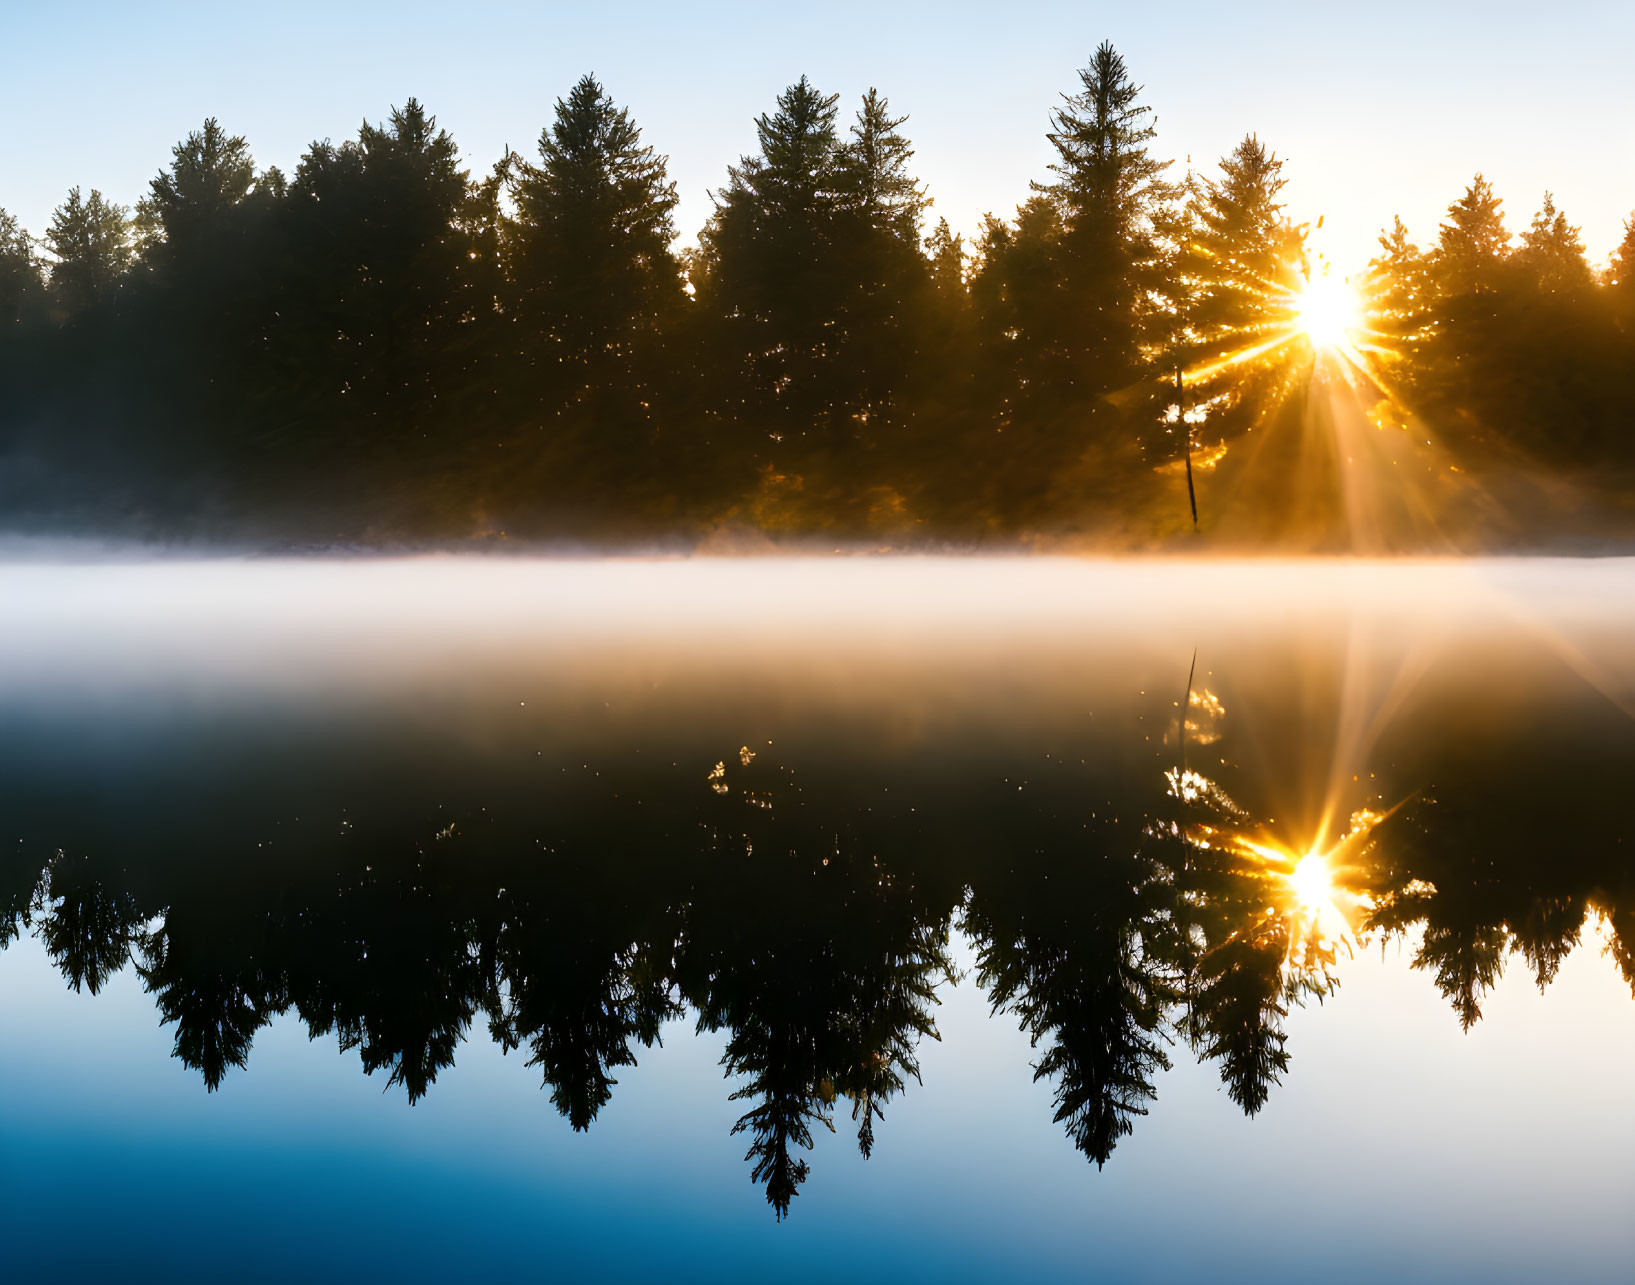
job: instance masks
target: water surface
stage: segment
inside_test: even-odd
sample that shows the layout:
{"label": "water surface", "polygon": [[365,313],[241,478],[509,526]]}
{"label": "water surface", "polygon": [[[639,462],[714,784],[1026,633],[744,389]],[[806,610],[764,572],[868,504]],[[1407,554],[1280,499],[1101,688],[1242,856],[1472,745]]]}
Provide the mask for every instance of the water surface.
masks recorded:
{"label": "water surface", "polygon": [[10,1257],[27,1271],[250,1279],[503,1272],[644,1278],[1215,1279],[1492,1279],[1627,1279],[1635,1135],[1635,871],[1627,812],[1635,756],[1635,564],[1625,561],[1203,563],[948,559],[559,562],[432,559],[341,562],[225,561],[0,568],[0,915],[0,1202]]}

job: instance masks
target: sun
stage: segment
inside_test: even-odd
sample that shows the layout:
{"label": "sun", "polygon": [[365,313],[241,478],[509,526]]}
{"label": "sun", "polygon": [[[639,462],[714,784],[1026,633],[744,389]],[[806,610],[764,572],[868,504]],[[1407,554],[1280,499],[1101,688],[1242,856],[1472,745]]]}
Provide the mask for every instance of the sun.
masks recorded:
{"label": "sun", "polygon": [[1347,345],[1351,335],[1362,328],[1361,306],[1356,294],[1344,279],[1324,273],[1309,278],[1294,300],[1298,327],[1317,349],[1337,349]]}
{"label": "sun", "polygon": [[1333,905],[1337,890],[1325,854],[1313,851],[1301,858],[1295,865],[1288,878],[1290,888],[1301,907],[1308,912],[1319,912]]}

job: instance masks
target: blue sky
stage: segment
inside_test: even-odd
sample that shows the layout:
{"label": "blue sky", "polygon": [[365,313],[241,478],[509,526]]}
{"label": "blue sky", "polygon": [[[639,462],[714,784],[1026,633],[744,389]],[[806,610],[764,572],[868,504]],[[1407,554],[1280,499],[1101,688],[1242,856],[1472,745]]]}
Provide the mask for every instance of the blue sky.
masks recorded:
{"label": "blue sky", "polygon": [[849,101],[873,84],[910,116],[918,163],[940,213],[968,232],[986,209],[1008,213],[1045,169],[1047,113],[1098,41],[1113,39],[1158,112],[1163,154],[1208,165],[1252,129],[1289,160],[1291,213],[1302,220],[1326,214],[1330,253],[1343,264],[1367,255],[1377,229],[1399,211],[1421,239],[1433,235],[1439,213],[1479,168],[1494,180],[1517,227],[1551,187],[1599,262],[1614,246],[1635,203],[1635,97],[1622,64],[1635,41],[1635,5],[1616,3],[1219,4],[877,3],[786,6],[747,3],[631,4],[8,4],[0,54],[0,203],[38,234],[71,183],[132,203],[178,139],[210,113],[249,138],[259,162],[291,168],[310,139],[345,136],[415,94],[453,131],[471,165],[486,169],[507,144],[528,151],[559,96],[582,71],[594,69],[670,160],[683,197],[678,226],[691,240],[730,161],[753,146],[752,118],[802,72]]}

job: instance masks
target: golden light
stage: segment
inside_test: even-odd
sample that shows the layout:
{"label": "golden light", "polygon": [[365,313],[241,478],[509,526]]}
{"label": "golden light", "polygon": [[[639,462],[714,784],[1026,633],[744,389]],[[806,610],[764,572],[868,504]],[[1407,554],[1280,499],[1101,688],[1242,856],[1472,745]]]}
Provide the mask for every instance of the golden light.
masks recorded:
{"label": "golden light", "polygon": [[1289,886],[1301,908],[1310,913],[1319,912],[1333,905],[1338,892],[1325,854],[1313,850],[1299,860],[1288,877]]}
{"label": "golden light", "polygon": [[1314,346],[1323,349],[1338,349],[1348,344],[1351,336],[1363,328],[1362,305],[1356,293],[1344,279],[1323,273],[1308,279],[1294,301],[1298,326]]}
{"label": "golden light", "polygon": [[1225,846],[1255,860],[1283,894],[1268,901],[1268,912],[1284,916],[1290,928],[1288,966],[1326,971],[1332,965],[1336,949],[1351,954],[1358,944],[1355,922],[1371,903],[1367,893],[1354,882],[1358,854],[1383,815],[1367,810],[1354,812],[1348,832],[1330,845],[1321,840],[1306,846],[1303,854],[1268,837],[1254,838],[1230,831],[1200,833],[1192,840],[1206,846]]}

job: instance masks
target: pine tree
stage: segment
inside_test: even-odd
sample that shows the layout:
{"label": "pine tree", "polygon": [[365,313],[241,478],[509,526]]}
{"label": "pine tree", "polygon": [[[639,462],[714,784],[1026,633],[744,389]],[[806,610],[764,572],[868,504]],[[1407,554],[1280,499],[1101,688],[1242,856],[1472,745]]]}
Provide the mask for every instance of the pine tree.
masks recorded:
{"label": "pine tree", "polygon": [[1143,354],[1156,322],[1153,300],[1162,289],[1165,273],[1164,235],[1179,188],[1163,178],[1171,163],[1154,157],[1149,149],[1156,132],[1151,108],[1138,102],[1142,88],[1131,81],[1126,63],[1109,41],[1101,44],[1080,74],[1082,89],[1053,114],[1054,181],[1034,187],[1057,204],[1064,230],[1056,257],[1060,300],[1059,332],[1049,340],[1061,357],[1060,380],[1090,397],[1130,384],[1148,373]]}
{"label": "pine tree", "polygon": [[586,74],[557,105],[555,122],[539,138],[540,164],[519,164],[511,189],[516,201],[512,261],[521,315],[545,344],[546,360],[566,360],[579,370],[602,359],[625,363],[636,335],[654,330],[680,303],[680,268],[671,250],[675,232],[672,216],[678,197],[666,171],[667,160],[641,141],[641,131],[594,77]]}
{"label": "pine tree", "polygon": [[1565,215],[1556,209],[1552,195],[1546,191],[1542,205],[1531,225],[1522,235],[1521,244],[1516,253],[1519,262],[1539,288],[1549,293],[1574,293],[1588,290],[1593,280],[1578,228],[1567,223]]}
{"label": "pine tree", "polygon": [[1302,232],[1287,221],[1279,195],[1285,185],[1282,162],[1258,137],[1249,134],[1220,164],[1220,178],[1195,179],[1187,211],[1192,230],[1178,268],[1189,296],[1186,313],[1187,337],[1175,354],[1185,369],[1185,399],[1211,435],[1223,436],[1253,428],[1297,375],[1292,359],[1298,334],[1290,325],[1291,299],[1299,284],[1304,254]]}
{"label": "pine tree", "polygon": [[725,359],[723,401],[775,440],[825,434],[831,404],[826,379],[834,364],[834,331],[842,293],[831,254],[839,183],[836,95],[823,95],[805,77],[779,95],[775,111],[757,118],[758,153],[729,168],[729,184],[715,194],[716,207],[693,261],[693,279],[701,304],[720,325]]}
{"label": "pine tree", "polygon": [[953,233],[946,218],[941,218],[926,241],[926,253],[932,282],[937,292],[947,300],[952,308],[963,305],[967,296],[966,276],[967,254],[962,236]]}
{"label": "pine tree", "polygon": [[901,129],[907,117],[891,115],[887,100],[871,87],[863,99],[849,138],[836,149],[835,214],[829,258],[837,286],[836,376],[828,393],[833,410],[850,416],[854,428],[838,441],[879,440],[874,417],[888,412],[893,396],[911,372],[919,336],[911,329],[921,296],[930,279],[920,243],[922,215],[931,202],[909,168],[914,149]]}
{"label": "pine tree", "polygon": [[1367,307],[1367,323],[1373,338],[1374,358],[1396,386],[1410,386],[1422,376],[1425,348],[1431,337],[1432,308],[1435,302],[1428,258],[1412,240],[1400,217],[1395,217],[1391,231],[1379,235],[1380,253],[1370,262],[1363,289]]}
{"label": "pine tree", "polygon": [[1635,324],[1635,214],[1625,221],[1623,238],[1611,257],[1606,276],[1606,285],[1611,293],[1614,311],[1626,329]]}
{"label": "pine tree", "polygon": [[79,186],[72,188],[65,202],[56,209],[44,240],[56,260],[51,269],[51,288],[60,306],[73,316],[110,297],[132,261],[131,226],[126,208],[105,200],[100,191],[93,189],[88,198],[82,198]]}
{"label": "pine tree", "polygon": [[1635,289],[1635,214],[1625,221],[1623,238],[1612,256],[1609,271],[1609,284],[1621,290]]}
{"label": "pine tree", "polygon": [[1509,253],[1510,235],[1504,225],[1502,203],[1484,177],[1478,174],[1461,198],[1448,207],[1447,220],[1441,227],[1434,263],[1440,286],[1444,294],[1455,295],[1498,289],[1499,271]]}
{"label": "pine tree", "polygon": [[971,299],[984,356],[983,377],[988,386],[987,402],[999,432],[1009,435],[1005,451],[1012,459],[1021,454],[1029,459],[1028,478],[1018,480],[1017,491],[1042,491],[1041,469],[1032,466],[1034,453],[1022,443],[1037,416],[1033,413],[1041,400],[1052,403],[1060,396],[1055,376],[1060,367],[1060,346],[1055,340],[1062,293],[1058,273],[1059,250],[1064,231],[1059,203],[1037,194],[1018,208],[1014,222],[986,215],[970,280]]}
{"label": "pine tree", "polygon": [[137,234],[147,243],[161,242],[172,245],[197,236],[248,195],[255,182],[254,164],[244,137],[228,135],[213,116],[205,121],[202,128],[174,147],[172,165],[151,181],[149,194],[138,203],[136,221]]}
{"label": "pine tree", "polygon": [[40,260],[33,240],[15,217],[0,208],[0,333],[4,333],[30,320],[43,301],[45,289]]}
{"label": "pine tree", "polygon": [[892,117],[887,100],[875,88],[868,89],[851,130],[851,137],[836,150],[838,208],[856,216],[873,229],[910,245],[918,240],[922,212],[931,204],[922,186],[909,170],[914,148],[901,130],[907,116]]}
{"label": "pine tree", "polygon": [[[287,354],[304,379],[323,378],[328,396],[340,398],[354,423],[368,423],[372,435],[430,444],[433,438],[428,420],[441,391],[465,370],[471,320],[487,311],[470,289],[477,276],[463,221],[472,193],[454,141],[416,99],[411,99],[380,126],[365,121],[356,140],[341,144],[315,143],[303,157],[289,192],[289,235],[294,266],[278,328],[298,346]],[[303,349],[316,341],[324,347],[321,355]]]}

